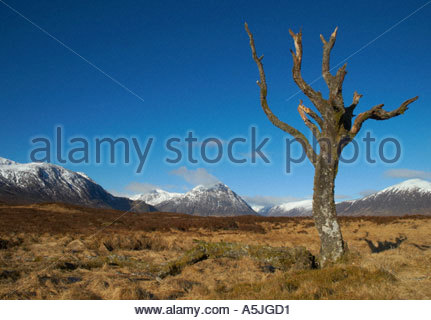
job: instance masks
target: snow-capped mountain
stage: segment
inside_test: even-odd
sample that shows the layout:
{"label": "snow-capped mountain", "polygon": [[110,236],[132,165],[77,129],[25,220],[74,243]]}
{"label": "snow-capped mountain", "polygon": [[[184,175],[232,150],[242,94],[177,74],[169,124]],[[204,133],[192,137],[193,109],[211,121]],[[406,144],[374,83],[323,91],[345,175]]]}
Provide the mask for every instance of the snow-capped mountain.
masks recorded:
{"label": "snow-capped mountain", "polygon": [[231,216],[253,214],[257,214],[245,201],[228,187],[221,183],[217,183],[210,186],[199,185],[187,193],[175,196],[156,205],[157,209],[161,211],[184,213],[202,216]]}
{"label": "snow-capped mountain", "polygon": [[311,198],[306,200],[296,201],[290,202],[275,206],[266,211],[266,216],[288,216],[292,217],[299,216],[311,216],[312,212],[312,202]]}
{"label": "snow-capped mountain", "polygon": [[272,206],[254,205],[250,204],[251,208],[260,215],[265,216],[266,216],[268,212],[272,207]]}
{"label": "snow-capped mountain", "polygon": [[365,215],[381,216],[390,215],[401,215],[422,214],[431,215],[431,182],[419,179],[411,179],[384,189],[378,192],[358,200],[344,202],[337,204],[337,211],[339,215],[348,215],[352,216]]}
{"label": "snow-capped mountain", "polygon": [[66,169],[60,166],[46,163],[33,163],[21,164],[4,158],[0,158],[0,201],[13,204],[25,204],[45,202],[59,202],[92,207],[109,208],[128,211],[128,210],[144,212],[154,210],[154,208],[143,202],[135,202],[126,198],[116,197],[107,192],[99,185],[82,173],[77,173]]}
{"label": "snow-capped mountain", "polygon": [[156,206],[165,201],[171,200],[171,199],[183,196],[183,194],[181,193],[176,193],[168,192],[164,190],[160,189],[155,189],[148,192],[148,193],[136,195],[130,198],[131,199],[135,201],[143,201],[151,205]]}
{"label": "snow-capped mountain", "polygon": [[17,163],[11,160],[0,157],[0,165],[10,165],[17,164]]}

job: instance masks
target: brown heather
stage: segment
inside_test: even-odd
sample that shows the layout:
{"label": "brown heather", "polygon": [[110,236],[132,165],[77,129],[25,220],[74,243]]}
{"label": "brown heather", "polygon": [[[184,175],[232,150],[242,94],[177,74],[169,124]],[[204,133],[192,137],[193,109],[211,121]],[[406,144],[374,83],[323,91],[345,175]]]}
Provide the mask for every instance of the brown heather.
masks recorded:
{"label": "brown heather", "polygon": [[349,246],[350,253],[344,260],[323,269],[316,268],[314,257],[319,253],[319,238],[312,218],[270,218],[249,216],[243,217],[209,218],[167,213],[127,214],[120,218],[122,212],[90,209],[58,204],[43,204],[27,206],[14,206],[0,205],[0,299],[431,299],[431,217],[416,216],[400,217],[368,217],[340,218],[343,235]]}

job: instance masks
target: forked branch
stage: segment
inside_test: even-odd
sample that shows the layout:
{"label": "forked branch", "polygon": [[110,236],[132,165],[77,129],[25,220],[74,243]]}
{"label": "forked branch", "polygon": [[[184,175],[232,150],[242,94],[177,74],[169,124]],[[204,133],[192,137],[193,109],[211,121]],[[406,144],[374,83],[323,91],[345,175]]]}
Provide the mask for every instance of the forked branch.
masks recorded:
{"label": "forked branch", "polygon": [[330,57],[331,51],[335,43],[338,27],[337,27],[331,35],[329,41],[326,41],[323,35],[321,33],[320,37],[323,44],[323,48],[322,67],[322,75],[324,79],[328,86],[329,87],[334,79],[334,78],[330,72]]}
{"label": "forked branch", "polygon": [[293,61],[293,65],[292,72],[294,81],[301,90],[312,102],[321,114],[323,113],[324,100],[320,92],[317,92],[303,79],[301,71],[302,65],[302,56],[303,52],[302,43],[302,34],[301,30],[297,35],[290,29],[289,32],[294,41],[295,48],[295,52],[291,50]]}
{"label": "forked branch", "polygon": [[341,67],[337,72],[335,76],[331,74],[330,70],[330,57],[332,49],[335,43],[338,29],[337,26],[334,31],[331,35],[328,41],[326,41],[323,35],[319,35],[323,44],[322,65],[322,75],[329,89],[329,99],[332,103],[335,108],[339,111],[343,111],[344,105],[342,94],[342,88],[345,76],[347,72],[346,69],[346,64]]}
{"label": "forked branch", "polygon": [[350,135],[354,137],[360,130],[364,122],[369,119],[378,120],[386,120],[400,115],[404,113],[408,108],[408,106],[419,98],[418,96],[407,100],[401,104],[399,108],[389,112],[383,109],[384,104],[377,105],[365,112],[359,114],[356,118],[352,127],[350,131]]}
{"label": "forked branch", "polygon": [[248,27],[247,23],[245,23],[245,29],[249,37],[250,41],[250,46],[252,53],[252,59],[256,62],[259,72],[260,81],[258,79],[257,83],[260,88],[260,99],[262,108],[270,121],[277,127],[286,132],[290,134],[298,140],[303,146],[307,156],[314,165],[317,157],[317,156],[314,150],[306,137],[300,131],[284,122],[278,119],[273,113],[268,105],[267,100],[267,87],[265,74],[262,61],[264,56],[259,57],[257,54],[254,42],[253,36]]}
{"label": "forked branch", "polygon": [[312,131],[316,138],[320,137],[321,132],[314,122],[312,122],[307,116],[308,115],[319,124],[320,127],[323,128],[323,122],[321,118],[312,110],[304,105],[302,100],[300,100],[300,103],[298,107],[298,111],[302,119],[307,126]]}

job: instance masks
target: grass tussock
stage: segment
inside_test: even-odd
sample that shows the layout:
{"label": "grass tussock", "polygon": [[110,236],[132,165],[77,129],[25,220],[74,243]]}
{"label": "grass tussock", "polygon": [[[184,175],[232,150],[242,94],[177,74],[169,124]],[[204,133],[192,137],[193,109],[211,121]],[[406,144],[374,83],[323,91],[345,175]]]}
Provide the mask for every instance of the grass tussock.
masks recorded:
{"label": "grass tussock", "polygon": [[[17,207],[0,206],[0,299],[315,299],[431,299],[431,218],[418,216],[398,217],[357,217],[340,219],[344,237],[350,249],[350,254],[339,263],[323,269],[316,268],[315,259],[319,252],[318,235],[310,218],[275,218],[249,217],[205,218],[166,213],[134,214],[126,215],[113,224],[112,223],[121,213],[53,204]],[[103,232],[95,233],[103,227]]]}
{"label": "grass tussock", "polygon": [[291,269],[310,269],[317,268],[316,259],[310,252],[303,247],[288,248],[280,247],[274,247],[258,245],[247,245],[236,243],[219,242],[215,243],[209,243],[200,241],[197,246],[189,250],[180,258],[164,265],[158,273],[159,277],[164,278],[170,275],[175,275],[180,274],[185,267],[207,259],[214,259],[225,258],[238,259],[242,257],[249,257],[261,265],[266,266],[270,266],[271,270],[279,269],[285,271]]}
{"label": "grass tussock", "polygon": [[240,283],[233,286],[217,292],[213,297],[217,299],[272,299],[275,297],[288,300],[301,299],[388,299],[394,298],[391,292],[385,290],[396,284],[396,278],[390,273],[384,270],[370,270],[356,266],[333,266],[328,268],[317,270],[306,270],[296,271],[280,274],[269,280],[250,283]]}

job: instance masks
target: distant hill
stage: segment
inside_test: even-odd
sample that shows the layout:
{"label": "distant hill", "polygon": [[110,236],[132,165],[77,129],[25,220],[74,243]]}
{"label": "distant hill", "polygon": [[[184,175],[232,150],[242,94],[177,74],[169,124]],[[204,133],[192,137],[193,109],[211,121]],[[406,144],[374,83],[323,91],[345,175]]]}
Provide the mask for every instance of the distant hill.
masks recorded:
{"label": "distant hill", "polygon": [[165,201],[166,201],[183,196],[183,194],[181,193],[173,193],[160,189],[154,189],[145,194],[141,194],[131,197],[132,200],[139,201],[143,201],[151,205],[156,206]]}
{"label": "distant hill", "polygon": [[312,208],[312,199],[307,200],[295,201],[286,203],[272,207],[266,211],[266,216],[288,216],[292,217],[299,216],[310,216]]}
{"label": "distant hill", "polygon": [[154,205],[159,211],[183,213],[201,216],[227,216],[250,215],[256,215],[256,213],[244,200],[227,186],[221,183],[217,183],[209,186],[205,186],[201,185],[184,194],[178,193],[171,193],[161,190],[155,190],[149,193],[134,197],[133,199],[142,199]]}
{"label": "distant hill", "polygon": [[419,179],[411,179],[384,189],[380,191],[358,200],[344,202],[337,204],[337,211],[339,215],[356,216],[360,215],[375,216],[412,215],[416,214],[431,215],[431,182]]}

